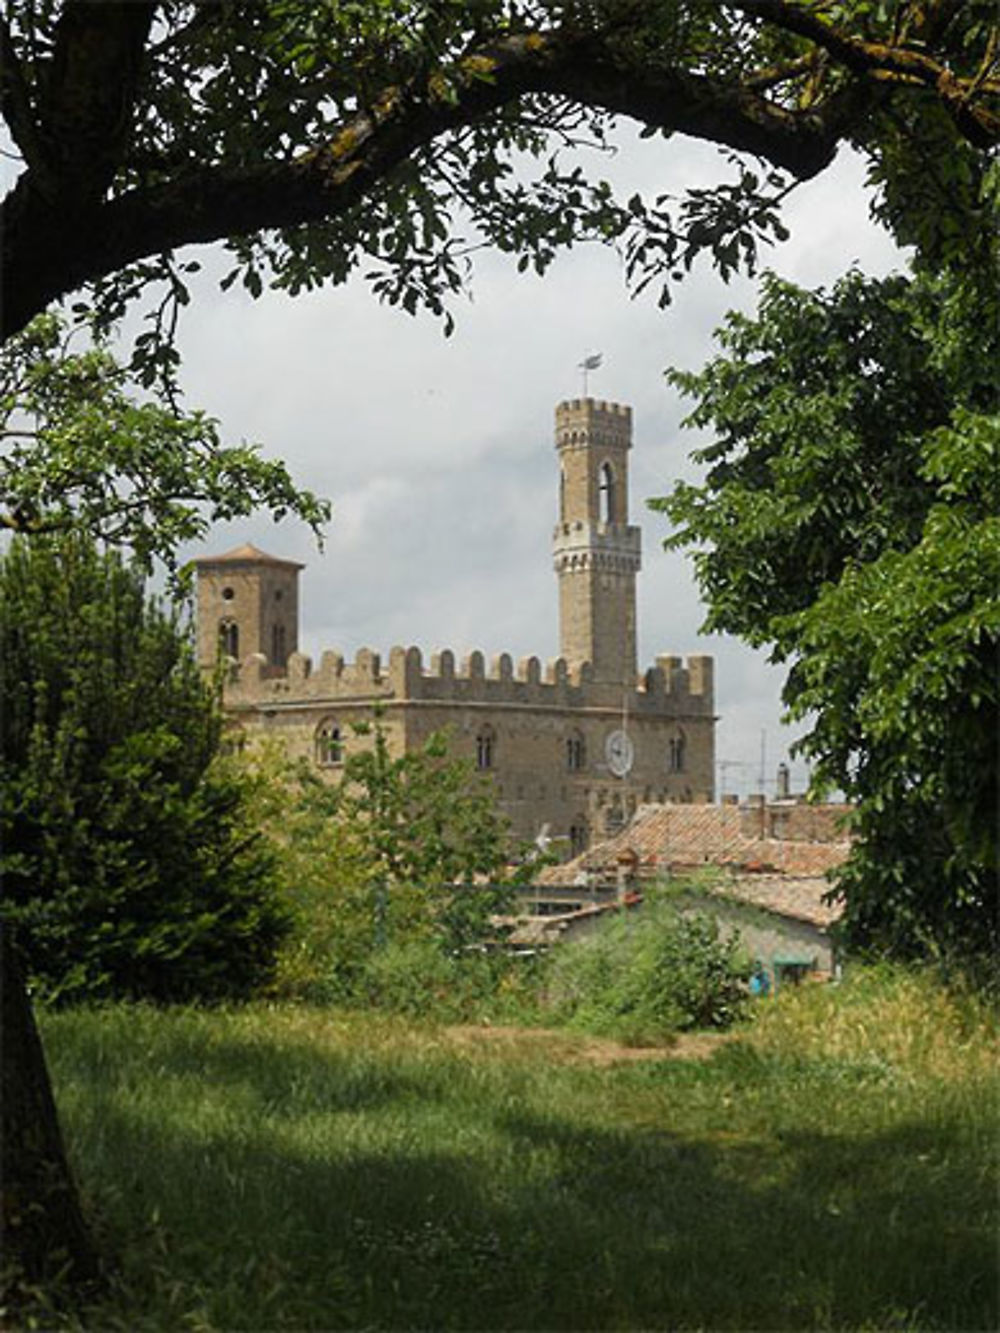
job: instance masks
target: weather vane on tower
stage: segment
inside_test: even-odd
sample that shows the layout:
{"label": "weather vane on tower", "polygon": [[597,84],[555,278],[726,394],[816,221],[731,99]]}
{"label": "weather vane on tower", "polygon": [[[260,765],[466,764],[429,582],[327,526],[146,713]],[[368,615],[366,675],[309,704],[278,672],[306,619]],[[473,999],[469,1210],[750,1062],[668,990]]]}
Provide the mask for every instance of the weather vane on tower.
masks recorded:
{"label": "weather vane on tower", "polygon": [[594,353],[586,356],[580,364],[579,362],[578,369],[582,372],[583,384],[583,397],[588,397],[588,378],[590,372],[598,369],[602,363],[602,353]]}

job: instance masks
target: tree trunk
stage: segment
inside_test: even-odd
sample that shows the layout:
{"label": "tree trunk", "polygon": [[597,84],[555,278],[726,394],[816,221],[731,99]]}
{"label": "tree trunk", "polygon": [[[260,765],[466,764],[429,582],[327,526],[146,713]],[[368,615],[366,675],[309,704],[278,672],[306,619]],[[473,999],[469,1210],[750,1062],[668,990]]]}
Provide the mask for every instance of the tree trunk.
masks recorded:
{"label": "tree trunk", "polygon": [[0,1252],[3,1256],[4,1276],[15,1285],[33,1286],[57,1279],[75,1285],[93,1283],[100,1279],[100,1260],[84,1219],[65,1154],[45,1059],[26,988],[23,971],[10,930],[0,926],[0,1184],[3,1190],[0,1211]]}

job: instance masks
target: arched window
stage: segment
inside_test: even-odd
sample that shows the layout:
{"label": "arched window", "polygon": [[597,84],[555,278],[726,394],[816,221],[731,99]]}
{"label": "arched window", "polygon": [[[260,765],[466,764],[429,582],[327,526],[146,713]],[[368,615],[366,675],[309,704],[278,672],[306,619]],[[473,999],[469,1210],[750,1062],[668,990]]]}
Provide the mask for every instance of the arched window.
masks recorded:
{"label": "arched window", "polygon": [[589,844],[589,831],[586,819],[581,815],[577,815],[570,826],[569,831],[570,854],[573,859],[586,851]]}
{"label": "arched window", "polygon": [[286,627],[282,624],[273,624],[272,629],[272,651],[271,656],[273,665],[281,667],[286,665],[287,652]]}
{"label": "arched window", "polygon": [[583,735],[578,731],[574,731],[566,739],[566,766],[569,771],[576,772],[584,770],[586,754]]}
{"label": "arched window", "polygon": [[494,729],[488,725],[481,728],[476,737],[476,769],[483,771],[493,769],[495,762],[495,743],[496,739]]}
{"label": "arched window", "polygon": [[219,623],[219,643],[220,651],[223,656],[239,660],[239,629],[235,620],[225,619]]}
{"label": "arched window", "polygon": [[686,742],[683,730],[669,740],[668,761],[668,770],[673,773],[683,772],[685,767],[685,754]]}
{"label": "arched window", "polygon": [[560,522],[566,522],[566,477],[564,469],[560,469],[559,515]]}
{"label": "arched window", "polygon": [[602,523],[609,524],[614,522],[615,508],[615,484],[614,475],[611,465],[606,462],[601,465],[599,476],[599,518]]}
{"label": "arched window", "polygon": [[341,729],[335,720],[330,719],[323,722],[317,730],[316,737],[316,761],[321,766],[329,766],[338,765],[343,762],[343,743]]}

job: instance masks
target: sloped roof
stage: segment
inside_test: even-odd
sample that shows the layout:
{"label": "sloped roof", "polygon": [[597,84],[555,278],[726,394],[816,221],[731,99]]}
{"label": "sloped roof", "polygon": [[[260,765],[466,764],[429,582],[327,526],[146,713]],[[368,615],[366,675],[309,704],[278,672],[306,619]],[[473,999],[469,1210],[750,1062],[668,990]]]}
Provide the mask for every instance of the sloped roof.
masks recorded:
{"label": "sloped roof", "polygon": [[848,841],[824,842],[747,836],[742,830],[740,809],[735,806],[660,804],[640,807],[631,823],[618,835],[596,845],[572,861],[540,872],[541,883],[573,885],[583,873],[604,874],[614,879],[618,857],[628,852],[636,855],[638,873],[648,875],[659,869],[705,865],[772,871],[784,876],[819,877],[845,860],[850,846]]}
{"label": "sloped roof", "polygon": [[243,563],[266,564],[301,569],[306,567],[301,563],[273,556],[249,543],[245,543],[219,555],[200,557],[193,562],[198,565],[238,564]]}
{"label": "sloped roof", "polygon": [[823,928],[828,927],[841,917],[844,905],[842,901],[827,902],[823,900],[832,887],[825,876],[773,876],[753,874],[728,877],[709,892],[724,899],[732,899]]}

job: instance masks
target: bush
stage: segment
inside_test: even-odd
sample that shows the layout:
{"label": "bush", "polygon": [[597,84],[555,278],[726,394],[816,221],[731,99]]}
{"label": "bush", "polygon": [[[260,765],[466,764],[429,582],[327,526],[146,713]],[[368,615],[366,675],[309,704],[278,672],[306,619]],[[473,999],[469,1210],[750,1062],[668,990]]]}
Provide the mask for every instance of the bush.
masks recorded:
{"label": "bush", "polygon": [[513,882],[528,869],[511,872],[506,862],[511,850],[507,823],[497,813],[491,793],[469,764],[449,757],[447,736],[435,733],[419,751],[394,757],[377,709],[371,723],[355,727],[364,745],[348,756],[335,782],[327,782],[307,764],[292,762],[280,748],[260,745],[247,758],[245,775],[254,788],[257,819],[281,848],[282,893],[294,925],[279,960],[274,990],[278,995],[321,1003],[374,1003],[414,1013],[436,1008],[433,997],[444,989],[462,993],[464,1006],[493,986],[501,961],[482,953],[495,943],[499,930],[494,918],[510,909]]}
{"label": "bush", "polygon": [[751,966],[736,936],[722,935],[714,918],[680,913],[668,897],[651,893],[640,911],[607,923],[590,936],[560,945],[553,955],[548,984],[548,1001],[562,1022],[632,1042],[661,1039],[673,1032],[694,1028],[726,1028],[744,1013]]}
{"label": "bush", "polygon": [[474,950],[446,952],[434,939],[415,937],[391,941],[369,955],[362,966],[349,978],[333,974],[328,997],[349,1007],[373,1008],[435,1022],[525,1021],[538,1018],[538,987],[531,967],[505,953]]}
{"label": "bush", "polygon": [[221,724],[216,699],[194,661],[188,633],[177,618],[146,597],[141,572],[80,538],[57,545],[14,541],[0,565],[0,865],[5,885],[0,920],[17,932],[35,988],[54,1000],[145,998],[166,1002],[247,996],[270,979],[287,918],[276,901],[274,852],[250,824],[244,779],[218,756]]}

